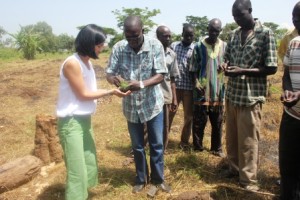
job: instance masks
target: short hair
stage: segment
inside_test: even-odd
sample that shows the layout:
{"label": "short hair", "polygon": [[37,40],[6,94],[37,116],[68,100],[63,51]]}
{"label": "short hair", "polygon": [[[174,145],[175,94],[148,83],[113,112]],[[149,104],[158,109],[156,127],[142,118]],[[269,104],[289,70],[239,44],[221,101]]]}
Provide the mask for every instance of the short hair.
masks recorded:
{"label": "short hair", "polygon": [[124,26],[124,30],[129,27],[136,26],[140,26],[138,27],[142,29],[143,27],[143,23],[140,17],[138,16],[132,15],[130,15],[125,18],[123,26]]}
{"label": "short hair", "polygon": [[77,36],[75,40],[75,49],[77,53],[83,56],[88,56],[94,59],[97,59],[98,57],[95,52],[95,45],[98,45],[104,43],[106,39],[106,35],[101,27],[94,24],[89,24],[87,25],[81,29]]}
{"label": "short hair", "polygon": [[299,12],[300,10],[300,1],[296,3],[293,9],[293,14],[295,12]]}
{"label": "short hair", "polygon": [[252,9],[252,5],[250,0],[236,0],[234,3],[235,6],[241,5],[243,8],[249,10],[247,9]]}
{"label": "short hair", "polygon": [[182,32],[184,32],[188,29],[190,29],[194,30],[194,29],[193,25],[192,25],[188,23],[184,23],[183,26]]}
{"label": "short hair", "polygon": [[166,29],[170,30],[167,26],[163,25],[161,25],[157,27],[156,31],[156,35],[157,37],[161,35],[164,29]]}

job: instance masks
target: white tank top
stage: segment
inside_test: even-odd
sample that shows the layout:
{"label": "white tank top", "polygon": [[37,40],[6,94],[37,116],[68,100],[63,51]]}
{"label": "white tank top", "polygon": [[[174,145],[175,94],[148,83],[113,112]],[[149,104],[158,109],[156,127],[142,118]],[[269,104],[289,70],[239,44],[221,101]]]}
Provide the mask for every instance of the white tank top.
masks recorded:
{"label": "white tank top", "polygon": [[95,74],[93,67],[91,62],[89,61],[90,68],[87,67],[82,61],[77,53],[73,54],[75,55],[70,56],[65,60],[61,66],[60,71],[60,75],[59,92],[58,97],[57,108],[56,112],[58,117],[62,117],[78,115],[90,115],[95,112],[97,100],[91,100],[83,101],[78,99],[72,89],[67,78],[63,75],[63,69],[64,65],[68,60],[73,59],[79,62],[84,82],[88,90],[93,91],[97,91],[97,86]]}

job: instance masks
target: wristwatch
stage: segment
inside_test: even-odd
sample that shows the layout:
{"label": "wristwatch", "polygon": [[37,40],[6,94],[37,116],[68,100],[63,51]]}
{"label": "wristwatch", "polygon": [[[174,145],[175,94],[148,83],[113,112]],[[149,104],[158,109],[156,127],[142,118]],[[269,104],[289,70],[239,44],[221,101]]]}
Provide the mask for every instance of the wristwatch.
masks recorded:
{"label": "wristwatch", "polygon": [[140,89],[143,89],[144,88],[144,84],[143,81],[140,81]]}

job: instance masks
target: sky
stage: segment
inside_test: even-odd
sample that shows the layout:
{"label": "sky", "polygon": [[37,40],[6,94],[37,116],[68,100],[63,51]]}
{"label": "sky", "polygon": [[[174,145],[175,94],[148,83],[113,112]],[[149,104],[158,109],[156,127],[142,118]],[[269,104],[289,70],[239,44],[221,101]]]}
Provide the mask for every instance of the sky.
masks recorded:
{"label": "sky", "polygon": [[[173,33],[180,34],[182,30],[182,24],[185,22],[186,16],[208,17],[208,19],[219,18],[223,24],[234,22],[231,12],[232,5],[235,0],[104,0],[36,0],[7,0],[1,2],[0,22],[0,26],[10,33],[16,33],[20,30],[20,26],[32,25],[42,21],[45,22],[52,27],[52,30],[55,35],[66,34],[76,37],[78,30],[76,27],[92,23],[105,27],[113,28],[120,32],[122,31],[117,28],[117,21],[115,15],[111,12],[117,9],[122,11],[122,8],[143,8],[148,7],[149,10],[160,9],[161,13],[151,19],[159,25],[165,25],[169,27]],[[296,0],[252,0],[253,16],[257,18],[262,22],[273,22],[285,28],[292,28],[292,10],[294,6],[298,1]]]}

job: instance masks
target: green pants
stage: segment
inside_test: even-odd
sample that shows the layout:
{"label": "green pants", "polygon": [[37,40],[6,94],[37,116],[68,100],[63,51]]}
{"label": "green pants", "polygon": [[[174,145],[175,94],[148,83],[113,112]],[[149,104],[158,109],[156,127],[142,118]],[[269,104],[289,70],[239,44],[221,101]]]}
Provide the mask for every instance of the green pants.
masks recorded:
{"label": "green pants", "polygon": [[60,139],[61,144],[64,152],[64,157],[65,163],[67,170],[67,178],[65,196],[65,200],[86,200],[88,197],[88,193],[87,189],[91,187],[96,186],[98,182],[98,167],[96,155],[96,151],[91,124],[91,116],[75,116],[73,117],[66,117],[58,119],[58,131]]}

